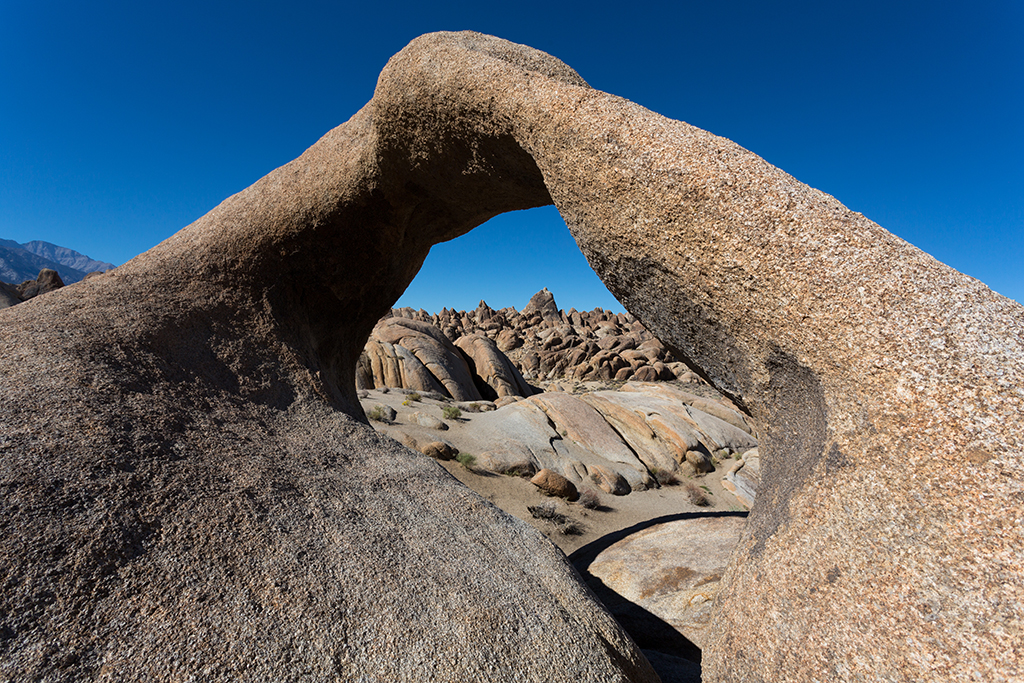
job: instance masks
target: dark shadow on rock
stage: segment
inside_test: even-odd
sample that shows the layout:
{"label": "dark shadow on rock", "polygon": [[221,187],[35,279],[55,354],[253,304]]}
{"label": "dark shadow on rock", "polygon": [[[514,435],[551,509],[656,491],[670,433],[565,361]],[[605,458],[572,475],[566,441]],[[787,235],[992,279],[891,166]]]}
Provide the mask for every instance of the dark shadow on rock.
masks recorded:
{"label": "dark shadow on rock", "polygon": [[665,664],[666,672],[662,672],[655,660],[650,660],[664,680],[699,680],[699,667],[695,679],[693,671],[687,671],[685,664],[677,667],[679,658],[700,666],[701,652],[697,646],[668,623],[643,607],[629,600],[608,586],[598,577],[590,573],[589,567],[603,551],[612,545],[634,534],[657,525],[680,520],[715,517],[747,517],[747,512],[688,512],[663,516],[642,522],[604,536],[580,548],[570,555],[569,559],[584,581],[641,649],[665,654],[667,657],[657,658]]}
{"label": "dark shadow on rock", "polygon": [[641,649],[661,679],[662,683],[701,683],[702,679],[701,665],[689,660],[664,653],[657,650]]}
{"label": "dark shadow on rock", "polygon": [[640,648],[646,650],[655,650],[699,664],[701,660],[701,651],[699,647],[662,619],[639,605],[630,601],[605,584],[600,578],[581,571],[582,579],[607,608],[612,615]]}
{"label": "dark shadow on rock", "polygon": [[568,556],[570,560],[582,574],[602,551],[619,541],[631,535],[651,527],[670,522],[688,519],[735,517],[746,518],[749,513],[745,511],[724,511],[710,512],[688,512],[666,515],[641,522],[631,526],[605,535],[586,545],[579,548]]}

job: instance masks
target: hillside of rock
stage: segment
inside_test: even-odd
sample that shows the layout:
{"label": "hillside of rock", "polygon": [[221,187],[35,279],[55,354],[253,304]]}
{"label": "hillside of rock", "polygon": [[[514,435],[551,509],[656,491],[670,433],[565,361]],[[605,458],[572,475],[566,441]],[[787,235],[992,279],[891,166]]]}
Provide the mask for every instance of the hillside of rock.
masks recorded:
{"label": "hillside of rock", "polygon": [[[360,391],[362,405],[368,415],[383,415],[374,420],[375,428],[413,449],[439,457],[431,448],[440,440],[456,450],[472,452],[476,469],[496,474],[515,473],[526,477],[545,469],[562,476],[579,488],[590,487],[618,496],[659,487],[658,478],[690,477],[722,467],[730,468],[732,461],[758,446],[755,426],[726,399],[719,396],[705,397],[688,392],[686,384],[654,384],[629,381],[617,390],[597,389],[576,394],[560,391],[550,391],[498,405],[485,401],[456,402],[451,405],[472,415],[471,428],[461,428],[457,439],[447,433],[459,420],[444,419],[445,396],[435,391],[412,401],[405,399],[408,390],[387,394],[376,391]],[[374,412],[386,404],[395,414]],[[691,385],[693,391],[704,389],[699,385]],[[756,484],[750,493],[751,501],[756,492]]]}

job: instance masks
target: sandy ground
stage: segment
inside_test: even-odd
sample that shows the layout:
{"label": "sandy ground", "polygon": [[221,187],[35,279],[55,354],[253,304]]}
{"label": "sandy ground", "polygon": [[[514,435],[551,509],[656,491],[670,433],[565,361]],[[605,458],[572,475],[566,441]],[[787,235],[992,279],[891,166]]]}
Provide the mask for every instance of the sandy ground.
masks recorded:
{"label": "sandy ground", "polygon": [[[460,481],[503,510],[531,524],[547,537],[567,555],[601,537],[651,519],[684,512],[735,511],[744,510],[734,496],[722,487],[721,481],[732,461],[720,463],[713,472],[690,478],[682,477],[678,484],[616,497],[592,487],[599,494],[600,507],[593,509],[546,496],[526,478],[495,474],[469,468],[454,460],[438,463]],[[414,412],[442,418],[442,408],[453,405],[451,400],[424,396],[418,401],[410,401],[407,389],[371,390],[361,402],[366,411],[379,404],[390,406],[398,413],[392,424],[370,421],[375,429],[406,443],[410,437],[420,443],[444,440],[459,448],[469,442],[474,419],[480,414],[466,411],[458,419],[443,419],[448,429],[438,430],[415,424]],[[528,507],[554,503],[555,511],[576,523],[572,525],[535,518]],[[698,506],[692,503],[688,488],[691,484],[707,494],[709,506]],[[576,392],[612,388],[607,382],[573,386]],[[714,395],[709,388],[696,385],[683,385],[684,390],[709,396]]]}

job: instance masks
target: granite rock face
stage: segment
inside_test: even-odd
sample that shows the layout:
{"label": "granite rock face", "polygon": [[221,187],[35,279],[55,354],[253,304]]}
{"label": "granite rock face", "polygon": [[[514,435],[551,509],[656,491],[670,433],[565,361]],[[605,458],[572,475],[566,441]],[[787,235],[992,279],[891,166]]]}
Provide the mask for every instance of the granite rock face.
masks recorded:
{"label": "granite rock face", "polygon": [[[549,392],[529,397],[477,418],[471,433],[466,435],[471,451],[478,453],[477,468],[500,474],[514,470],[534,472],[545,469],[558,473],[578,487],[596,486],[608,493],[622,495],[657,487],[655,475],[658,471],[691,476],[695,470],[686,465],[687,453],[697,449],[706,454],[724,449],[741,453],[758,445],[754,437],[707,413],[693,408],[686,401],[696,401],[707,407],[715,404],[722,415],[732,411],[724,405],[709,399],[703,399],[674,388],[627,383],[621,391],[599,391],[579,396],[561,392]],[[708,470],[713,469],[708,455]]]}
{"label": "granite rock face", "polygon": [[359,390],[383,387],[398,387],[439,393],[459,401],[482,400],[466,358],[438,329],[430,324],[408,319],[395,317],[382,320],[374,328],[359,359],[356,374],[356,385]]}
{"label": "granite rock face", "polygon": [[5,411],[0,432],[0,563],[4,677],[79,680],[114,674],[120,679],[277,680],[305,671],[310,679],[654,681],[649,664],[542,538],[460,487],[427,458],[373,434],[357,406],[354,371],[373,326],[407,287],[432,244],[459,236],[500,212],[555,203],[594,270],[632,314],[667,346],[762,424],[760,490],[719,595],[720,609],[703,654],[706,681],[1021,679],[1024,559],[1018,521],[1024,513],[1024,308],[935,260],[729,141],[592,89],[568,66],[535,50],[471,32],[422,36],[386,64],[370,104],[299,156],[150,251],[109,274],[4,312],[0,380]]}
{"label": "granite rock face", "polygon": [[[400,62],[392,61],[371,104],[303,154],[145,254],[107,274],[4,311],[0,348],[0,629],[0,680],[245,681],[291,680],[468,681],[657,681],[640,651],[581,584],[563,555],[533,529],[501,512],[458,483],[429,458],[373,433],[357,403],[354,371],[368,334],[414,276],[430,246],[507,209],[551,202],[535,164],[507,138],[471,137],[464,114],[439,118],[417,134],[396,105],[431,89],[456,109],[463,92]],[[430,68],[507,65],[500,52],[542,78],[586,87],[574,71],[544,54],[484,37],[448,35],[417,42],[405,55]],[[464,165],[466,146],[509,171],[498,180]],[[407,166],[408,154],[424,154],[423,174]]]}
{"label": "granite rock face", "polygon": [[585,580],[642,648],[685,653],[700,661],[700,648],[707,648],[706,637],[717,617],[721,580],[747,520],[742,516],[730,513],[708,516],[683,513],[678,518],[647,525],[630,533],[621,532],[576,551],[570,558]]}

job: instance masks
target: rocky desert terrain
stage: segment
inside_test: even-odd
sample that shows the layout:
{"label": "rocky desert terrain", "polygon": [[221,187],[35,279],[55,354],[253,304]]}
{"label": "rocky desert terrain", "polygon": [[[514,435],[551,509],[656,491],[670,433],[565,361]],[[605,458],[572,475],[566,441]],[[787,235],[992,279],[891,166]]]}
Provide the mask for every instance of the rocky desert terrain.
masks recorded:
{"label": "rocky desert terrain", "polygon": [[521,313],[510,307],[495,312],[483,302],[474,312],[443,310],[440,314],[394,309],[374,329],[359,361],[359,399],[376,430],[437,461],[452,475],[499,508],[536,528],[571,558],[578,571],[653,662],[663,679],[699,680],[700,650],[715,616],[722,577],[756,495],[759,478],[757,428],[749,418],[680,363],[639,323],[629,315],[559,310],[547,289],[536,294]]}

